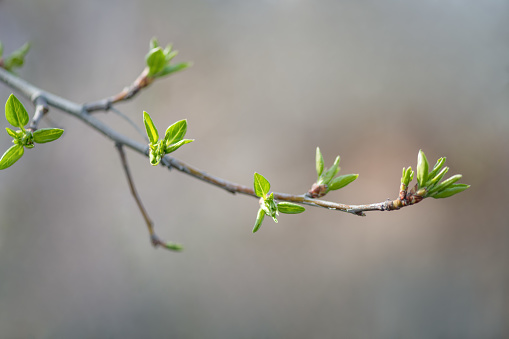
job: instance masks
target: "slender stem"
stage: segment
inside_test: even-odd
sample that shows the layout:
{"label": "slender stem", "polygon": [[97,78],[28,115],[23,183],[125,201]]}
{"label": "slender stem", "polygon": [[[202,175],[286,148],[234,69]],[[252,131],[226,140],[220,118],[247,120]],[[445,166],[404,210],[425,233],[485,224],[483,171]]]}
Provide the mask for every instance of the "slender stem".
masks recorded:
{"label": "slender stem", "polygon": [[[89,114],[85,106],[70,101],[50,93],[45,92],[22,79],[0,68],[0,80],[10,87],[18,91],[26,97],[33,100],[39,97],[44,97],[49,105],[74,116],[109,138],[117,144],[126,146],[148,157],[148,146],[131,139],[123,135]],[[298,203],[316,207],[320,207],[349,213],[361,216],[367,211],[386,211],[395,210],[419,202],[420,200],[410,203],[402,203],[399,198],[395,200],[363,205],[350,205],[309,198],[304,195],[295,195],[291,194],[274,192],[275,199]],[[174,168],[182,172],[232,193],[239,193],[254,197],[258,199],[254,193],[253,188],[237,184],[209,174],[170,156],[165,156],[160,163],[169,168]]]}
{"label": "slender stem", "polygon": [[89,113],[100,110],[107,111],[112,108],[112,105],[121,101],[129,100],[133,97],[142,89],[148,86],[155,78],[147,76],[150,68],[146,67],[134,82],[129,86],[125,88],[119,93],[113,96],[94,102],[84,104],[84,109]]}
{"label": "slender stem", "polygon": [[117,142],[115,145],[119,153],[123,167],[130,189],[132,195],[135,200],[140,211],[141,212],[147,226],[152,244],[155,247],[161,246],[167,249],[176,250],[182,249],[175,244],[168,245],[169,243],[162,241],[156,234],[154,230],[154,226],[153,222],[150,218],[143,204],[134,184],[127,161],[125,153],[123,149],[123,145]]}

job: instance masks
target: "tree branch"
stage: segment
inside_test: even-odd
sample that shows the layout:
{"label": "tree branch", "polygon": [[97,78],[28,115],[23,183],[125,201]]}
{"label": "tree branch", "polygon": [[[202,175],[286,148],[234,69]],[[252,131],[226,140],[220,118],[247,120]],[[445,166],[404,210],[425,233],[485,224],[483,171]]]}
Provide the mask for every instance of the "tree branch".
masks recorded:
{"label": "tree branch", "polygon": [[178,251],[182,250],[181,246],[177,244],[169,242],[165,242],[160,239],[156,234],[154,230],[153,222],[150,218],[147,211],[146,211],[135,187],[134,182],[131,175],[124,150],[122,144],[116,143],[115,145],[119,153],[123,167],[130,189],[131,193],[134,198],[147,226],[149,233],[152,245],[155,247],[161,246],[164,248],[171,250]]}
{"label": "tree branch", "polygon": [[[148,157],[149,147],[127,137],[108,126],[90,114],[91,107],[105,110],[110,108],[114,100],[104,99],[111,104],[101,107],[95,104],[81,105],[42,90],[22,79],[5,70],[0,68],[0,80],[13,89],[19,92],[34,103],[44,98],[48,105],[72,115],[81,120],[119,145],[124,145]],[[274,192],[274,199],[280,200],[345,212],[364,217],[366,211],[385,211],[396,210],[417,203],[421,199],[409,199],[407,195],[402,199],[401,193],[397,200],[364,205],[349,205],[310,198],[305,195],[297,195]],[[182,172],[232,193],[238,193],[248,195],[257,198],[253,188],[234,183],[209,174],[170,156],[165,156],[160,163],[169,168],[174,168]],[[121,92],[125,99],[133,96],[137,92],[128,89]]]}
{"label": "tree branch", "polygon": [[112,105],[121,101],[129,100],[133,97],[142,89],[146,87],[151,84],[154,78],[148,76],[149,70],[147,66],[143,71],[133,83],[129,86],[125,88],[118,94],[105,99],[90,103],[84,105],[84,109],[90,113],[91,112],[100,110],[107,111],[111,109]]}

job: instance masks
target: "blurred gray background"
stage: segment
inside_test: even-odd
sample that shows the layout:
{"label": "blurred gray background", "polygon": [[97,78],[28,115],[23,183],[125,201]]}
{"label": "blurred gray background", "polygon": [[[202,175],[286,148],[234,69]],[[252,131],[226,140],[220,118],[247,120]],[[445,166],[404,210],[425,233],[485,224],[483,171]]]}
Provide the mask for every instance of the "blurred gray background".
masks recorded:
{"label": "blurred gray background", "polygon": [[[150,38],[156,35],[163,45],[171,41],[180,52],[177,61],[194,61],[193,68],[155,83],[132,101],[116,106],[142,126],[142,110],[148,111],[161,129],[179,119],[188,118],[188,136],[197,140],[176,152],[174,156],[220,177],[250,186],[255,170],[270,179],[273,190],[301,194],[315,181],[314,158],[316,145],[322,149],[328,167],[340,153],[342,173],[360,173],[357,182],[326,197],[330,200],[353,204],[378,202],[397,197],[402,166],[415,166],[418,150],[422,148],[432,163],[446,155],[451,174],[461,173],[470,190],[446,200],[427,199],[419,205],[390,213],[371,212],[364,218],[310,207],[302,216],[282,215],[278,225],[267,219],[256,236],[251,233],[258,205],[254,198],[233,195],[180,173],[150,166],[147,159],[128,150],[128,157],[139,191],[161,237],[185,244],[183,254],[152,249],[142,217],[129,192],[113,143],[71,116],[53,109],[41,125],[66,128],[62,140],[27,151],[21,161],[0,174],[0,338],[508,338],[509,332],[509,222],[507,200],[509,161],[509,3],[505,1],[314,1],[284,0],[250,1],[155,1],[1,0],[0,5],[0,38],[7,54],[29,40],[33,45],[20,76],[44,89],[82,104],[114,94],[133,81],[142,69]],[[99,114],[101,119],[129,136],[142,140],[131,127],[113,113]],[[0,83],[0,102],[5,102],[12,90]],[[7,133],[0,133],[1,152],[11,146]],[[32,114],[31,103],[22,100]]]}

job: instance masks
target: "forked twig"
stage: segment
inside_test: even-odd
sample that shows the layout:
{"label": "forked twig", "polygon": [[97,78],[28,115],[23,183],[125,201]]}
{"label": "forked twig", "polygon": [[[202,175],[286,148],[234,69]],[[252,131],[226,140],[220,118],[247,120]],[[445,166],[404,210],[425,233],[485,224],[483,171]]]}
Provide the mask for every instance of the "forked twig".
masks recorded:
{"label": "forked twig", "polygon": [[[59,109],[76,117],[92,127],[112,140],[117,144],[124,145],[148,157],[149,149],[147,145],[143,145],[136,141],[123,135],[96,118],[88,112],[86,105],[81,105],[47,92],[45,92],[22,79],[0,68],[0,80],[10,87],[17,90],[26,97],[32,100],[39,97],[43,97],[47,100],[48,105]],[[409,199],[408,195],[405,199],[389,200],[382,202],[372,204],[356,205],[350,205],[321,200],[310,198],[305,195],[295,195],[291,194],[274,192],[274,198],[280,200],[298,203],[316,207],[320,207],[354,214],[362,217],[366,211],[388,211],[395,210],[412,205],[401,202]],[[174,168],[182,172],[201,180],[214,185],[232,193],[238,193],[248,195],[258,199],[254,192],[253,188],[237,184],[211,175],[173,157],[165,156],[161,161],[167,168]]]}

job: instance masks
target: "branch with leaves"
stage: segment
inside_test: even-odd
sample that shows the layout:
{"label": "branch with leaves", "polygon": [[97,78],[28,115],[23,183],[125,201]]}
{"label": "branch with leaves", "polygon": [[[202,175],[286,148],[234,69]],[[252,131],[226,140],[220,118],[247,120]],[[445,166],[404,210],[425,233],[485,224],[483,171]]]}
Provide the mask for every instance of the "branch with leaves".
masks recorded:
{"label": "branch with leaves", "polygon": [[120,93],[105,99],[95,102],[89,103],[84,105],[85,109],[89,112],[101,110],[106,111],[110,109],[113,104],[130,99],[138,93],[139,91],[148,86],[155,80],[169,75],[176,72],[184,70],[193,64],[189,62],[185,62],[176,64],[171,64],[172,59],[177,56],[178,52],[172,49],[172,45],[168,44],[164,49],[160,46],[157,39],[153,38],[150,42],[150,46],[149,51],[145,57],[146,65],[144,69],[134,82],[129,86],[123,89]]}
{"label": "branch with leaves", "polygon": [[34,143],[44,143],[56,140],[62,135],[63,130],[57,128],[37,129],[38,123],[52,107],[74,116],[112,140],[117,148],[129,184],[130,190],[146,222],[152,244],[171,250],[182,250],[181,246],[175,243],[162,241],[155,233],[153,223],[143,205],[135,187],[127,162],[124,145],[148,157],[152,166],[160,165],[176,169],[193,177],[221,188],[229,192],[248,195],[258,199],[259,207],[253,231],[257,233],[266,215],[278,222],[279,213],[288,214],[297,214],[306,211],[302,205],[325,208],[349,213],[363,217],[367,211],[391,211],[416,204],[429,197],[437,199],[450,197],[467,189],[470,185],[457,183],[462,178],[459,174],[442,181],[449,168],[444,166],[445,157],[438,160],[431,170],[424,152],[419,151],[417,162],[416,184],[408,190],[415,174],[411,167],[403,168],[398,198],[377,203],[361,205],[351,205],[321,200],[330,191],[341,189],[357,179],[359,174],[338,175],[340,170],[340,157],[337,156],[332,166],[327,169],[320,149],[316,148],[315,163],[317,179],[306,193],[298,195],[270,191],[271,186],[268,180],[260,174],[255,172],[253,187],[240,185],[209,174],[169,155],[195,139],[184,139],[187,129],[187,120],[180,120],[167,127],[164,137],[160,140],[158,130],[147,111],[142,113],[148,144],[147,146],[123,135],[94,117],[90,112],[111,110],[116,103],[130,99],[155,80],[189,67],[190,63],[170,64],[177,53],[170,45],[162,49],[155,38],[150,41],[150,49],[145,59],[146,67],[139,77],[130,85],[117,95],[87,104],[78,104],[42,90],[23,80],[9,71],[13,68],[22,65],[28,48],[23,47],[5,60],[0,58],[0,81],[15,90],[34,103],[35,113],[29,128],[25,128],[29,121],[29,115],[17,98],[13,95],[8,98],[5,111],[7,121],[13,126],[21,129],[16,131],[6,127],[7,132],[13,139],[14,145],[6,151],[0,160],[0,169],[5,169],[13,165],[23,154],[25,148],[34,148]]}

